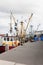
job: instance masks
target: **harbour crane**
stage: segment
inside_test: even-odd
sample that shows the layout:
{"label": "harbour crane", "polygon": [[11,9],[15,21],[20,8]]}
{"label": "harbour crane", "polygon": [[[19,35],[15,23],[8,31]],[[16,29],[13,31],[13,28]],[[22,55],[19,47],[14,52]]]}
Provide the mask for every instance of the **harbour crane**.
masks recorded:
{"label": "harbour crane", "polygon": [[15,28],[17,35],[18,37],[18,33],[17,24],[15,21],[15,18],[12,13],[11,11],[10,20],[11,20],[10,25],[10,33],[14,32],[13,31],[12,24],[12,18],[14,20]]}
{"label": "harbour crane", "polygon": [[21,26],[20,37],[22,37],[23,39],[24,31],[23,20],[22,22],[21,20]]}
{"label": "harbour crane", "polygon": [[35,35],[38,30],[40,25],[40,24],[39,25],[38,23],[37,28],[35,31]]}
{"label": "harbour crane", "polygon": [[30,21],[33,15],[33,13],[31,13],[31,17],[30,15],[26,28],[26,30],[25,28],[23,35],[24,33],[23,38],[26,34],[26,32],[28,28]]}
{"label": "harbour crane", "polygon": [[[23,27],[23,21],[21,21],[21,33],[20,33],[20,39],[21,39],[21,41],[23,41],[23,39],[25,40],[26,33],[28,26],[33,15],[33,13],[31,13],[31,16],[29,17],[29,20],[27,24],[25,31]],[[24,30],[24,31],[23,30]]]}
{"label": "harbour crane", "polygon": [[31,15],[27,24],[25,31],[26,32],[28,28],[28,26],[33,15],[33,13],[31,13]]}
{"label": "harbour crane", "polygon": [[12,33],[12,13],[11,11],[10,20],[10,33]]}
{"label": "harbour crane", "polygon": [[36,31],[38,31],[40,25],[41,24],[37,25],[37,27]]}

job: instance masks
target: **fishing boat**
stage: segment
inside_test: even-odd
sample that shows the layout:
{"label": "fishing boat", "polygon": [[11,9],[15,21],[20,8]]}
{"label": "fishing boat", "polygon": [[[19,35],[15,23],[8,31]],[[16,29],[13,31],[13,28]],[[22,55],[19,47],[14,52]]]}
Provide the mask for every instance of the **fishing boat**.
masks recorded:
{"label": "fishing boat", "polygon": [[[20,45],[20,41],[18,40],[17,35],[14,35],[12,24],[12,16],[14,20],[14,16],[13,16],[11,11],[10,20],[10,29],[8,33],[4,34],[0,34],[0,54],[1,52],[1,51],[5,51],[10,49],[13,48],[18,47],[16,46]],[[10,36],[9,34],[10,32]],[[17,32],[17,31],[16,30],[16,32]]]}

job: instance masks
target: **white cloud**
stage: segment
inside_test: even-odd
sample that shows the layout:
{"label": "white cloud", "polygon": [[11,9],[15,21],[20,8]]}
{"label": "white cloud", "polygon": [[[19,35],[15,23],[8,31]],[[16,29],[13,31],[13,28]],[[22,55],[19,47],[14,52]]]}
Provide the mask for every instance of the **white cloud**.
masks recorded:
{"label": "white cloud", "polygon": [[[24,16],[24,19],[23,20],[24,20],[25,18],[27,19],[29,14],[30,15],[30,13],[32,13],[33,12],[34,15],[33,16],[31,21],[30,24],[33,24],[34,25],[34,30],[36,25],[37,26],[38,24],[41,24],[41,26],[40,26],[39,31],[40,29],[43,29],[43,0],[0,0],[0,26],[3,26],[3,29],[7,29],[5,27],[9,27],[9,22],[10,22],[9,16],[10,16],[10,10],[12,10],[15,15],[16,18],[16,20],[19,19],[20,22],[20,20],[22,15]],[[24,15],[24,14],[28,14],[28,15]],[[27,18],[26,17],[27,16]],[[4,27],[4,26],[6,26]],[[37,27],[36,28],[37,28]]]}

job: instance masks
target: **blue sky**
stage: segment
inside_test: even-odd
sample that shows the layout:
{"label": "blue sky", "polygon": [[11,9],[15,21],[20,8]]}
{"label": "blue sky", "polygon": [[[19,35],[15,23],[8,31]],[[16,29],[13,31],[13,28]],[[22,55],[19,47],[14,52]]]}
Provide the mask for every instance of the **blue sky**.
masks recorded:
{"label": "blue sky", "polygon": [[[29,18],[31,13],[33,13],[33,16],[29,25],[29,31],[30,29],[30,25],[33,25],[33,29],[36,30],[37,29],[37,25],[40,24],[40,26],[38,30],[43,30],[43,0],[0,0],[0,33],[5,33],[9,31],[9,27],[10,19],[10,11],[12,11],[14,16],[15,16],[16,21],[18,19],[20,23],[21,19],[24,21],[27,20],[28,22],[28,18]],[[22,17],[23,15],[23,19]],[[26,26],[26,23],[25,24]]]}

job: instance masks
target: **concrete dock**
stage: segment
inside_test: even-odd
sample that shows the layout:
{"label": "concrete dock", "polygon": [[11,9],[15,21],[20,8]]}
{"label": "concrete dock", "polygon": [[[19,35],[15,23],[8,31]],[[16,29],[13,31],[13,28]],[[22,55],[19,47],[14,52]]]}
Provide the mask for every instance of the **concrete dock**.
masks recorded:
{"label": "concrete dock", "polygon": [[[4,53],[0,54],[0,60],[11,62],[14,63],[11,65],[43,65],[43,41],[38,41],[36,42],[30,42],[26,43],[22,46],[18,46],[18,47],[8,51]],[[7,62],[6,63],[7,65]],[[1,65],[2,65],[2,64],[1,63]],[[5,64],[4,63],[4,65],[5,65]]]}

